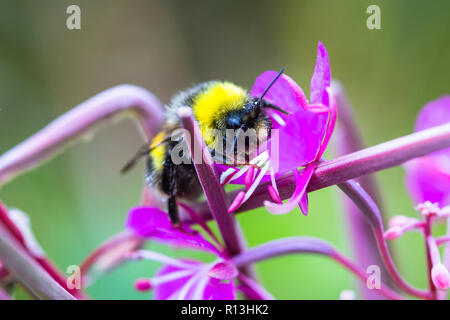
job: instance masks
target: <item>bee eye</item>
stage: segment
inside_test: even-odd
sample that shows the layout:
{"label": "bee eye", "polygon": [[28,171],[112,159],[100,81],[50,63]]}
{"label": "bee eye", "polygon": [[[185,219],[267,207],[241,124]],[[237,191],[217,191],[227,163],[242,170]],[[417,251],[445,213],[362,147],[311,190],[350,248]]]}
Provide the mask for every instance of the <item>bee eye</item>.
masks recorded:
{"label": "bee eye", "polygon": [[236,114],[228,116],[226,122],[227,128],[234,129],[239,128],[241,124],[241,119],[239,115],[234,115]]}

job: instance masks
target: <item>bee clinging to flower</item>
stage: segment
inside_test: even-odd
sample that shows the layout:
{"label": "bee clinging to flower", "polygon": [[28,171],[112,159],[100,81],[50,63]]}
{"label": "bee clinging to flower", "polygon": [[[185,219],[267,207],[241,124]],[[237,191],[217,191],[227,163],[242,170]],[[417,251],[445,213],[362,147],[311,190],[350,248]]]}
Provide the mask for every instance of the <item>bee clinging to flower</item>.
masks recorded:
{"label": "bee clinging to flower", "polygon": [[[139,158],[143,156],[147,157],[147,180],[151,186],[156,187],[163,195],[167,196],[168,212],[173,225],[180,225],[177,203],[177,198],[185,200],[196,200],[200,195],[202,190],[193,165],[183,148],[179,148],[180,144],[185,144],[184,137],[175,133],[181,128],[178,110],[182,107],[190,107],[201,129],[202,136],[212,155],[215,160],[227,164],[238,165],[249,164],[236,162],[238,155],[243,155],[246,159],[257,150],[257,145],[263,144],[270,135],[272,124],[265,111],[268,107],[283,113],[287,113],[279,107],[271,104],[263,99],[267,92],[284,71],[284,67],[258,98],[251,97],[245,89],[230,82],[222,81],[211,81],[198,84],[175,95],[166,107],[166,120],[161,131],[154,137],[150,144],[146,144],[123,168],[122,172],[126,171],[134,165]],[[256,143],[244,144],[244,148],[238,148],[238,138],[246,135],[250,130],[256,133]],[[176,163],[173,159],[174,152],[179,157],[187,159],[181,163]]]}

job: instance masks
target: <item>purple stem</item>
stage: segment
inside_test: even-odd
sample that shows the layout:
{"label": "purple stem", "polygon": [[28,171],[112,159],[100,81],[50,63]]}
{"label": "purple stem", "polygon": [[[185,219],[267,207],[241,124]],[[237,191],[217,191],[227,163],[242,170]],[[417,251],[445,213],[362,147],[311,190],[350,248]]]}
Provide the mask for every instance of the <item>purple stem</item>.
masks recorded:
{"label": "purple stem", "polygon": [[[228,206],[223,188],[220,183],[217,171],[213,165],[213,161],[193,116],[191,108],[186,107],[179,110],[179,115],[182,127],[187,130],[190,135],[185,137],[185,141],[188,141],[188,145],[197,174],[207,200],[209,210],[217,223],[218,228],[223,240],[228,253],[232,256],[239,254],[246,248],[245,240],[241,233],[234,214],[229,214],[227,210]],[[251,266],[242,266],[241,272],[255,280],[255,272]]]}
{"label": "purple stem", "polygon": [[[276,257],[289,254],[308,253],[323,255],[333,259],[338,263],[349,270],[365,283],[366,283],[368,276],[355,265],[328,243],[318,239],[309,237],[292,237],[271,241],[247,250],[241,254],[233,258],[232,260],[237,266],[241,266]],[[403,298],[391,290],[386,286],[382,285],[379,292],[390,299],[401,299]]]}
{"label": "purple stem", "polygon": [[261,286],[251,278],[248,277],[241,273],[239,273],[238,278],[244,285],[240,287],[240,289],[246,296],[250,297],[251,300],[274,300],[273,296],[268,292]]}
{"label": "purple stem", "polygon": [[439,246],[445,244],[446,246],[449,241],[450,243],[450,234],[446,234],[446,235],[436,238],[436,244]]}
{"label": "purple stem", "polygon": [[100,261],[104,260],[108,263],[103,263],[101,271],[103,272],[110,271],[118,266],[126,260],[126,255],[142,247],[145,240],[127,231],[123,231],[114,235],[106,240],[91,252],[80,264],[80,271],[83,283],[92,267]]}
{"label": "purple stem", "polygon": [[[382,265],[382,261],[377,250],[377,246],[369,225],[359,210],[351,200],[347,197],[343,197],[343,202],[346,208],[346,216],[350,234],[350,242],[354,251],[358,265],[364,269],[371,265]],[[338,155],[345,155],[363,149],[365,146],[351,106],[341,84],[334,80],[331,87],[334,94],[339,112],[338,116],[339,124],[335,133],[336,142],[336,150]],[[381,202],[377,183],[373,175],[367,175],[361,177],[357,180],[366,191],[374,198],[379,207]],[[361,284],[359,288],[361,295],[370,300],[382,298],[377,291],[371,290],[365,285]]]}
{"label": "purple stem", "polygon": [[11,273],[17,278],[24,288],[34,296],[40,299],[69,300],[74,300],[75,298],[70,294],[49,275],[36,261],[32,259],[20,244],[6,228],[0,223],[0,258],[2,262]]}
{"label": "purple stem", "polygon": [[[447,270],[450,270],[450,243],[446,243],[443,255],[443,263]],[[447,218],[447,226],[446,235],[442,237],[442,240],[445,240],[450,241],[450,218]],[[438,299],[442,300],[447,299],[448,294],[448,290],[444,291],[445,290],[439,290],[438,293]]]}
{"label": "purple stem", "polygon": [[[424,230],[425,246],[426,250],[427,266],[427,273],[429,286],[429,290],[434,300],[437,298],[437,291],[436,287],[433,282],[432,276],[433,260],[433,253],[439,256],[439,252],[435,243],[433,237],[431,230],[432,226],[432,221],[430,216],[427,215]],[[432,245],[430,245],[430,242],[434,242],[435,252],[432,252]]]}
{"label": "purple stem", "polygon": [[220,184],[219,178],[214,166],[212,165],[213,161],[209,152],[204,142],[198,127],[194,119],[191,108],[185,107],[179,109],[179,115],[182,127],[188,131],[190,135],[185,137],[185,141],[187,141],[188,145],[197,174],[207,200],[208,206],[211,213],[217,223],[220,233],[223,239],[228,252],[232,256],[240,253],[243,248],[240,242],[237,227],[237,223],[235,217],[227,212],[228,205],[225,198],[225,194],[223,188]]}
{"label": "purple stem", "polygon": [[[450,123],[404,136],[372,147],[371,147],[328,161],[323,162],[318,165],[312,177],[307,190],[311,192],[344,182],[351,179],[399,165],[414,158],[423,156],[438,150],[450,147]],[[263,206],[263,202],[267,199],[267,187],[270,183],[263,183],[256,188],[251,198],[240,207],[236,212],[243,212]],[[276,180],[281,198],[286,199],[290,198],[295,188],[294,179],[292,174],[288,174]],[[194,209],[206,219],[211,219],[206,203],[198,203]],[[239,191],[243,191],[244,189],[227,192],[227,197],[231,202]]]}
{"label": "purple stem", "polygon": [[409,285],[402,277],[399,273],[393,261],[384,237],[384,229],[380,212],[374,201],[372,199],[358,183],[352,180],[350,180],[338,185],[341,190],[352,200],[365,216],[367,220],[370,224],[376,240],[380,254],[387,270],[392,279],[398,287],[410,295],[425,299],[429,299],[433,298],[430,292],[417,289]]}
{"label": "purple stem", "polygon": [[[41,163],[55,154],[77,138],[88,135],[96,125],[117,115],[133,113],[139,118],[143,134],[149,139],[160,129],[164,119],[164,110],[162,104],[153,94],[142,88],[131,85],[119,85],[102,92],[82,103],[56,119],[44,128],[7,152],[0,157],[0,186],[26,170]],[[15,256],[13,250],[10,259],[22,261],[20,255]],[[40,270],[29,270],[30,274],[37,274]]]}
{"label": "purple stem", "polygon": [[124,114],[134,111],[139,117],[144,135],[149,138],[156,134],[163,122],[164,116],[164,110],[161,103],[155,96],[145,89],[131,85],[120,85],[104,91],[87,100],[56,119],[44,128],[0,157],[0,186],[23,171],[39,164],[53,155],[75,139],[87,134],[99,123],[120,114]]}
{"label": "purple stem", "polygon": [[[354,115],[353,109],[341,84],[337,81],[332,81],[332,91],[335,97],[339,112],[338,119],[340,125],[338,129],[341,129],[337,132],[338,151],[339,155],[344,155],[364,149],[366,147],[361,132]],[[381,199],[378,185],[374,176],[370,175],[359,177],[358,181],[371,196],[380,207]]]}

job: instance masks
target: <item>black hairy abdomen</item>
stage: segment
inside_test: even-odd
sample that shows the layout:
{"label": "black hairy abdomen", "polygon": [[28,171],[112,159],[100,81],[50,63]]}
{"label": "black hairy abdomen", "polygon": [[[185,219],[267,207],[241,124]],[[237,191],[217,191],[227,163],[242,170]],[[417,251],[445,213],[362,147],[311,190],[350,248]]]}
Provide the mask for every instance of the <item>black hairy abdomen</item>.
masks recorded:
{"label": "black hairy abdomen", "polygon": [[151,159],[149,156],[147,163],[147,179],[150,185],[157,187],[159,191],[168,196],[175,196],[178,198],[189,200],[194,200],[198,198],[202,190],[193,164],[191,163],[174,164],[171,158],[171,151],[174,146],[169,143],[167,147],[167,150],[162,170],[155,170]]}

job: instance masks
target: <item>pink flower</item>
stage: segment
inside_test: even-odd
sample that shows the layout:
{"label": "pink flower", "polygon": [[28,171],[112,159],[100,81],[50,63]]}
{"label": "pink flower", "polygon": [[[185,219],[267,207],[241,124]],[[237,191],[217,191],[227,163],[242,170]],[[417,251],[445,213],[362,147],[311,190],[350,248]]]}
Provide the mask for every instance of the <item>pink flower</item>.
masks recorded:
{"label": "pink flower", "polygon": [[[448,220],[450,216],[450,147],[433,153],[425,157],[415,159],[410,161],[405,165],[406,171],[406,184],[412,198],[417,204],[416,208],[423,217],[423,221],[413,218],[402,216],[397,216],[392,219],[390,223],[390,228],[385,233],[385,239],[394,239],[400,237],[405,232],[409,230],[417,230],[423,233],[426,239],[427,256],[429,260],[431,280],[436,288],[442,290],[448,289],[450,285],[450,276],[446,267],[442,264],[438,245],[447,242],[447,236],[437,240],[432,233],[432,226],[436,223]],[[450,122],[450,96],[444,96],[429,103],[421,110],[417,119],[415,130],[419,131]]]}
{"label": "pink flower", "polygon": [[[173,228],[167,214],[157,208],[145,207],[138,207],[130,211],[126,224],[127,228],[137,235],[155,241],[171,245],[177,248],[187,248],[209,252],[215,258],[209,263],[193,260],[173,258],[160,253],[148,250],[136,250],[128,258],[136,260],[145,259],[160,262],[163,266],[154,277],[138,279],[135,283],[136,290],[141,291],[153,290],[156,299],[183,300],[228,300],[235,299],[235,292],[240,289],[233,283],[235,279],[246,279],[230,261],[227,253],[223,248],[220,243],[214,244],[205,239],[199,232],[184,224],[181,229]],[[264,292],[264,288],[254,288],[253,295],[258,296],[258,290]]]}
{"label": "pink flower", "polygon": [[[441,206],[450,205],[450,147],[433,153],[425,157],[418,158],[410,161],[405,165],[406,171],[406,183],[412,198],[414,202],[421,203],[428,201],[433,203],[437,203]],[[419,131],[450,122],[450,96],[442,96],[442,97],[427,104],[421,111],[418,116],[416,123],[415,130]]]}
{"label": "pink flower", "polygon": [[[239,193],[229,210],[231,213],[248,199],[260,183],[266,181],[271,181],[268,192],[273,201],[265,201],[264,205],[272,214],[281,214],[289,212],[299,205],[304,215],[308,213],[308,203],[306,188],[318,161],[321,157],[330,139],[336,119],[336,107],[334,99],[329,92],[331,77],[328,55],[325,47],[319,41],[316,66],[311,81],[310,103],[300,87],[287,75],[281,75],[263,97],[265,101],[288,112],[288,116],[274,109],[267,109],[266,112],[272,121],[273,130],[266,149],[249,162],[261,168],[259,172],[252,173],[251,166],[245,166],[240,170],[233,168],[229,169],[222,173],[221,180],[222,184],[229,183],[245,184],[247,188],[246,194]],[[289,172],[293,173],[296,185],[295,190],[288,202],[283,204],[279,196],[276,183],[276,178]],[[254,97],[259,97],[278,74],[274,71],[267,71],[258,76],[250,93]],[[301,172],[297,169],[301,167],[305,168]]]}
{"label": "pink flower", "polygon": [[431,266],[431,278],[435,287],[441,290],[447,290],[450,286],[450,276],[448,270],[442,263],[439,251],[438,246],[449,241],[448,237],[443,237],[436,239],[431,232],[432,226],[436,223],[444,221],[450,217],[450,207],[448,206],[442,209],[435,203],[426,201],[422,204],[419,204],[416,208],[424,219],[424,221],[414,218],[403,216],[395,216],[391,219],[389,224],[390,228],[384,232],[385,239],[390,240],[396,239],[402,236],[407,231],[415,230],[421,232],[426,239],[426,245],[429,259],[429,263]]}

